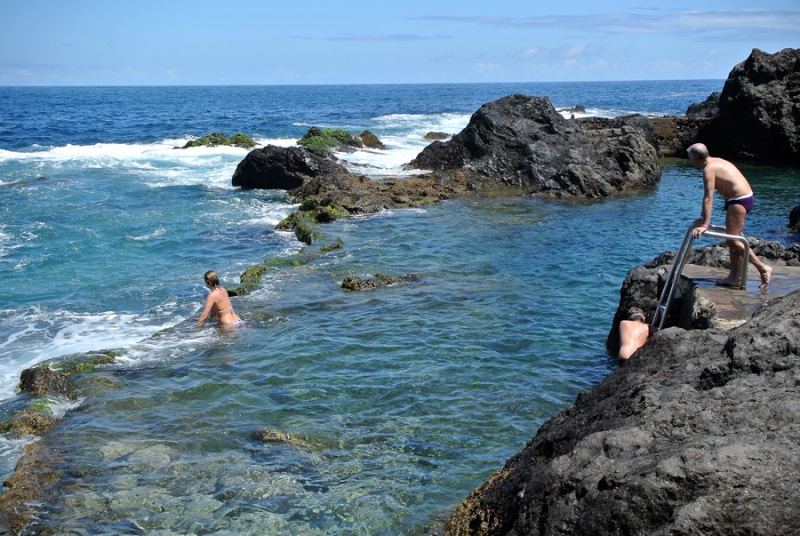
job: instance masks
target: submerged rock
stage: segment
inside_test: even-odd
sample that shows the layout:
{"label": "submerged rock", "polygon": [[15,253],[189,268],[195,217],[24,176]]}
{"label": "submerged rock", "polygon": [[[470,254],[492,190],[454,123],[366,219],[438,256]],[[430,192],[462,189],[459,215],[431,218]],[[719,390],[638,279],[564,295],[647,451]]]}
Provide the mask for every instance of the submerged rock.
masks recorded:
{"label": "submerged rock", "polygon": [[553,107],[549,98],[512,95],[484,105],[474,113],[467,127],[447,142],[434,141],[405,167],[412,169],[430,169],[445,173],[457,172],[496,183],[528,188],[530,192],[550,197],[574,196],[585,197],[605,197],[626,190],[653,185],[660,179],[661,173],[656,151],[647,141],[639,128],[627,126],[597,130],[587,130],[561,116]]}
{"label": "submerged rock", "polygon": [[383,287],[404,282],[406,280],[416,279],[417,276],[410,274],[403,278],[382,274],[376,274],[374,278],[363,279],[357,276],[353,276],[345,278],[342,283],[341,288],[345,290],[356,291]]}
{"label": "submerged rock", "polygon": [[594,388],[582,392],[572,406],[546,422],[522,450],[460,504],[447,523],[446,534],[496,535],[549,534],[734,534],[765,535],[800,533],[800,369],[800,291],[772,300],[748,322],[730,331],[666,329],[655,334],[629,361]]}

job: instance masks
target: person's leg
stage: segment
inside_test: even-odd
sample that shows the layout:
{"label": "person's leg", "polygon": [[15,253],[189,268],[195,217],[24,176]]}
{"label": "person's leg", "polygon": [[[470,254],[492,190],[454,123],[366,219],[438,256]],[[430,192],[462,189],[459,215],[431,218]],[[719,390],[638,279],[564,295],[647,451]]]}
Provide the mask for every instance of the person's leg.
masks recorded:
{"label": "person's leg", "polygon": [[[743,236],[743,232],[746,216],[746,210],[743,206],[733,203],[727,208],[726,221],[726,232],[732,235]],[[739,241],[728,241],[731,260],[731,271],[729,275],[721,284],[735,285],[738,284],[738,271],[740,263],[744,253],[744,245]],[[761,283],[760,288],[765,289],[769,283],[771,278],[772,268],[764,263],[752,252],[749,252],[748,260],[758,271],[761,278]]]}
{"label": "person's leg", "polygon": [[[740,262],[743,256],[744,250],[744,246],[739,240],[727,240],[730,254],[730,271],[728,277],[718,283],[731,286],[738,284],[738,273]],[[746,214],[745,208],[738,204],[732,203],[728,207],[726,213],[726,233],[735,236],[742,236],[743,232]]]}

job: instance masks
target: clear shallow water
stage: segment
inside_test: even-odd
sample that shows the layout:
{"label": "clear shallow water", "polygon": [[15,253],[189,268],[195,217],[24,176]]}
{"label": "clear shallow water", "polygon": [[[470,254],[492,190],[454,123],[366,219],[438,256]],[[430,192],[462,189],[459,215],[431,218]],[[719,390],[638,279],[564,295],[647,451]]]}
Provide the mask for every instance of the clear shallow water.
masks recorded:
{"label": "clear shallow water", "polygon": [[[213,149],[174,151],[172,147],[210,131],[245,131],[265,142],[290,143],[312,124],[370,130],[394,143],[387,152],[351,155],[387,174],[425,144],[418,138],[429,130],[460,129],[480,104],[513,91],[493,86],[338,87],[332,96],[317,88],[66,88],[63,132],[52,134],[53,117],[44,110],[31,114],[29,138],[0,135],[0,265],[10,300],[0,305],[0,388],[9,405],[22,367],[75,352],[112,348],[122,353],[119,362],[88,379],[82,400],[44,440],[58,448],[67,469],[53,496],[41,507],[42,525],[80,532],[116,534],[134,531],[133,522],[158,534],[420,534],[518,450],[547,418],[570,404],[579,391],[598,382],[616,365],[603,351],[621,283],[629,269],[677,246],[699,210],[702,188],[698,172],[679,162],[667,163],[661,183],[652,191],[596,202],[554,202],[507,195],[450,201],[424,210],[393,211],[323,226],[327,238],[342,238],[345,247],[307,264],[270,270],[257,291],[233,302],[247,326],[233,333],[191,327],[204,299],[202,272],[213,267],[231,287],[246,266],[301,249],[292,236],[272,229],[293,207],[281,193],[231,189],[230,177],[245,151]],[[638,104],[623,85],[565,85],[551,99],[572,106],[593,93],[608,99],[607,109],[679,113],[722,85],[711,81],[702,95],[694,82],[640,85]],[[748,219],[747,234],[789,242],[797,237],[784,231],[789,209],[797,203],[797,171],[771,168],[744,168],[757,192],[757,208]],[[418,274],[419,278],[400,286],[347,294],[338,287],[346,276]],[[291,442],[263,442],[251,435],[262,428],[294,435]],[[5,475],[12,470],[21,443],[3,441]],[[61,89],[41,88],[24,97],[51,102]],[[686,101],[674,111],[654,105],[679,98]],[[57,139],[40,146],[44,133]]]}

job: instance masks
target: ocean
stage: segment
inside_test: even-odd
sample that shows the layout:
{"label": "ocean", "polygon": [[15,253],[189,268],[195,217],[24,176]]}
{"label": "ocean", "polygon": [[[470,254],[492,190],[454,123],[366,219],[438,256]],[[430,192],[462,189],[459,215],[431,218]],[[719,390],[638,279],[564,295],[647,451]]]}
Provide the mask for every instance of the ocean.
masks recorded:
{"label": "ocean", "polygon": [[[459,132],[481,105],[512,93],[549,97],[558,110],[584,105],[587,115],[613,117],[624,114],[677,115],[722,87],[723,80],[519,84],[223,87],[0,87],[0,273],[4,286],[0,314],[0,414],[6,417],[20,407],[17,386],[22,369],[102,350],[115,350],[118,359],[92,373],[78,401],[53,400],[50,408],[61,422],[41,440],[57,450],[62,477],[35,508],[38,520],[32,529],[81,534],[164,534],[419,535],[432,533],[454,506],[524,445],[542,424],[618,366],[604,346],[627,270],[679,245],[687,226],[699,215],[702,187],[699,172],[680,159],[665,160],[661,182],[652,189],[605,200],[541,200],[505,190],[431,206],[342,219],[319,228],[326,240],[341,239],[344,247],[304,263],[304,244],[273,227],[297,207],[284,192],[234,189],[230,178],[247,150],[235,148],[176,148],[210,132],[249,134],[261,145],[291,146],[312,126],[374,132],[388,148],[339,155],[353,170],[376,178],[408,176],[401,168],[426,145],[427,131]],[[786,231],[789,211],[798,203],[799,170],[742,165],[758,196],[745,233],[787,244],[799,238]],[[193,327],[205,299],[203,272],[216,269],[224,286],[235,287],[246,267],[274,258],[285,259],[266,272],[257,290],[232,301],[246,325],[232,332]],[[380,274],[417,277],[397,286],[353,293],[340,289],[344,277]],[[10,476],[28,438],[0,437],[0,477]],[[721,223],[721,204],[717,198],[714,221]],[[265,429],[281,440],[263,440]]]}

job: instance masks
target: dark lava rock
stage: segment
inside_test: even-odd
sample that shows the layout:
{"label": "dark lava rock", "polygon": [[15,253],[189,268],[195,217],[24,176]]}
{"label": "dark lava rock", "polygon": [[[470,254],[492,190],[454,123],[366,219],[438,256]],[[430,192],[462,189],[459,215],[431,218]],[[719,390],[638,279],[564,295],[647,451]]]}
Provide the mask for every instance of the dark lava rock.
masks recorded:
{"label": "dark lava rock", "polygon": [[533,193],[548,197],[578,196],[583,197],[601,197],[613,195],[621,191],[653,185],[660,179],[661,173],[655,149],[649,144],[638,128],[627,126],[597,130],[585,130],[575,122],[567,120],[556,111],[547,97],[529,97],[521,95],[512,95],[484,105],[474,113],[467,127],[447,142],[434,141],[407,165],[406,169],[428,169],[446,173],[459,172],[479,180],[486,179],[498,184],[526,187]]}
{"label": "dark lava rock", "polygon": [[637,114],[633,114],[614,118],[589,117],[581,118],[575,120],[578,124],[586,130],[621,129],[627,127],[638,129],[648,142],[654,149],[658,150],[658,141],[655,134],[653,123],[647,117]]}
{"label": "dark lava rock", "polygon": [[700,117],[668,116],[664,117],[654,117],[650,119],[657,142],[659,155],[663,157],[670,157],[687,158],[686,149],[697,141],[699,131],[709,123],[711,119]]}
{"label": "dark lava rock", "polygon": [[445,526],[447,535],[642,534],[767,535],[800,533],[800,312],[800,291],[772,300],[748,322],[730,331],[666,329],[655,334],[633,357],[594,388],[581,392],[574,405],[547,421],[522,450],[460,504]]}
{"label": "dark lava rock", "polygon": [[791,210],[789,218],[789,228],[794,231],[800,232],[800,204]]}
{"label": "dark lava rock", "polygon": [[248,189],[276,189],[289,190],[300,187],[307,181],[313,178],[344,173],[349,174],[347,170],[327,154],[302,147],[295,147],[283,148],[270,145],[263,148],[251,151],[238,165],[232,178],[232,185]]}
{"label": "dark lava rock", "polygon": [[687,109],[685,115],[688,117],[713,118],[719,111],[720,92],[714,92],[702,103],[691,104]]}
{"label": "dark lava rock", "polygon": [[771,55],[755,48],[747,59],[733,68],[726,81],[719,100],[719,112],[707,127],[701,130],[698,141],[705,143],[712,155],[737,160],[754,160],[764,164],[800,166],[800,49],[787,49]]}

